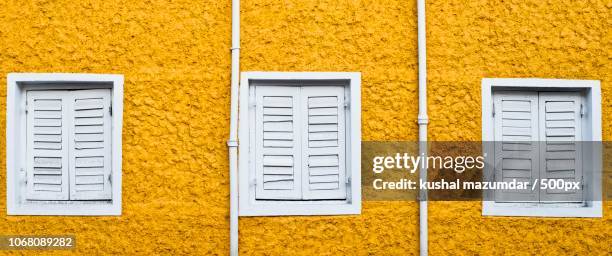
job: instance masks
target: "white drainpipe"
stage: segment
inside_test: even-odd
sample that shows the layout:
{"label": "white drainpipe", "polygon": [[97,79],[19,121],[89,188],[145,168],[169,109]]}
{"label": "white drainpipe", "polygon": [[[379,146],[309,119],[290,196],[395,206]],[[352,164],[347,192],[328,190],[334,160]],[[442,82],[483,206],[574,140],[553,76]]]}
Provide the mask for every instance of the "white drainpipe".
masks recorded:
{"label": "white drainpipe", "polygon": [[[419,129],[419,155],[427,156],[427,126],[428,122],[427,107],[427,80],[426,57],[426,31],[425,27],[426,23],[425,14],[425,0],[417,0],[418,39],[418,59],[419,99],[418,97],[419,105],[418,121]],[[421,200],[419,203],[419,212],[420,216],[419,220],[420,240],[420,255],[423,256],[428,255],[428,208],[427,193],[428,192],[421,190]],[[420,180],[427,181],[427,169],[422,164],[419,171]]]}
{"label": "white drainpipe", "polygon": [[240,0],[232,0],[232,16],[231,20],[232,24],[231,67],[231,81],[230,126],[228,145],[229,153],[230,185],[230,256],[238,256],[238,186],[237,151],[238,143],[237,139],[238,121],[239,72],[240,42]]}

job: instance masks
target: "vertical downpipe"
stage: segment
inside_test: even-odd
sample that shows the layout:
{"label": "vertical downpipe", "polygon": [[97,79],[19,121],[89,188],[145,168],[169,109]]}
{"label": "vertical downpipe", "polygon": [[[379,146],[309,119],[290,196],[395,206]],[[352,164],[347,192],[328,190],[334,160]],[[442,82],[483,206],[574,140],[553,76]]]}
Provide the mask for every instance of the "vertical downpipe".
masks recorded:
{"label": "vertical downpipe", "polygon": [[[428,123],[427,106],[427,79],[426,56],[426,31],[425,27],[426,23],[425,14],[425,0],[417,0],[418,37],[418,65],[419,107],[418,120],[417,120],[419,127],[419,156],[427,156],[428,151],[427,144],[427,127]],[[419,213],[419,225],[420,255],[424,256],[428,255],[428,205],[427,190],[420,190]],[[419,171],[419,177],[421,181],[427,181],[427,168],[421,164]]]}
{"label": "vertical downpipe", "polygon": [[239,73],[240,43],[240,0],[232,0],[232,16],[231,21],[232,25],[231,52],[231,91],[230,114],[230,127],[228,144],[229,154],[230,184],[230,256],[238,256],[238,188],[237,151],[238,143],[237,139],[238,119],[238,105]]}

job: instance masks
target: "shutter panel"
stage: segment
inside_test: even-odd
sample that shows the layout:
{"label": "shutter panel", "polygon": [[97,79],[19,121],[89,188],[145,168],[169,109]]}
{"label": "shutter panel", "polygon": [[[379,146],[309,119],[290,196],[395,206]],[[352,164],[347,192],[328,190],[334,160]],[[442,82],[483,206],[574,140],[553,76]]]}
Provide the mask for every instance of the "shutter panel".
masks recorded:
{"label": "shutter panel", "polygon": [[69,200],[68,187],[68,153],[69,149],[68,142],[68,124],[66,116],[68,107],[68,99],[66,91],[27,91],[27,113],[26,150],[27,159],[26,163],[27,185],[26,199],[33,200]]}
{"label": "shutter panel", "polygon": [[300,150],[300,129],[298,99],[299,87],[289,86],[257,86],[255,94],[256,99],[255,136],[256,194],[256,199],[296,200],[301,198],[301,186],[300,165],[301,161]]}
{"label": "shutter panel", "polygon": [[111,118],[110,114],[111,98],[111,94],[109,89],[97,89],[93,90],[81,90],[71,91],[70,112],[71,123],[70,144],[70,200],[111,200],[111,186],[110,182],[111,168]]}
{"label": "shutter panel", "polygon": [[305,123],[302,133],[302,179],[303,199],[307,200],[326,199],[346,199],[345,142],[344,86],[302,86],[301,103],[303,112],[302,119]]}
{"label": "shutter panel", "polygon": [[[580,114],[581,102],[581,95],[577,92],[541,92],[539,96],[540,128],[540,139],[543,143],[540,147],[540,154],[543,158],[540,164],[540,179],[562,179],[568,182],[582,182],[581,132],[581,118]],[[566,202],[580,202],[583,200],[582,195],[582,190],[575,190],[563,191],[563,189],[548,189],[540,191],[540,201],[543,203],[559,201]]]}
{"label": "shutter panel", "polygon": [[494,107],[497,111],[494,117],[495,155],[495,172],[494,177],[495,181],[504,181],[509,182],[513,180],[524,182],[529,182],[530,186],[528,190],[495,190],[495,202],[534,202],[538,201],[538,191],[531,191],[531,185],[539,175],[538,128],[538,96],[537,92],[494,92]]}

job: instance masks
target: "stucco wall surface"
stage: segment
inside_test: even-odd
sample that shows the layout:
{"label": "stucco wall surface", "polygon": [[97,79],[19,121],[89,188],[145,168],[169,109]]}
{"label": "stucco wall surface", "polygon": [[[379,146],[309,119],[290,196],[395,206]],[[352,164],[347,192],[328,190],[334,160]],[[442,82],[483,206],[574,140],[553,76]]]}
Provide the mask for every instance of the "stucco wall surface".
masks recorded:
{"label": "stucco wall surface", "polygon": [[[416,2],[379,0],[357,1],[290,1],[242,0],[241,70],[248,71],[357,71],[362,73],[362,140],[416,140],[418,132],[415,120],[417,115],[417,81]],[[418,253],[418,204],[414,202],[363,202],[361,216],[289,217],[260,217],[240,218],[240,251],[245,254],[283,255],[402,255]]]}
{"label": "stucco wall surface", "polygon": [[[72,1],[68,0],[40,1],[5,0],[0,2],[0,125],[5,130],[6,74],[10,72],[76,72],[125,74],[125,86],[123,141],[123,213],[121,217],[34,217],[6,216],[5,184],[6,180],[4,131],[0,140],[0,152],[3,158],[0,170],[0,234],[77,234],[77,252],[84,255],[114,254],[118,255],[143,254],[223,254],[229,251],[229,180],[226,145],[229,119],[229,100],[230,1],[150,0],[145,1],[93,0]],[[67,254],[68,252],[42,252]]]}
{"label": "stucco wall surface", "polygon": [[[77,252],[85,254],[227,254],[229,250],[229,183],[226,145],[229,111],[230,1],[149,0],[145,1],[90,0],[26,1],[7,0],[0,3],[0,106],[6,107],[6,72],[80,72],[125,74],[123,146],[123,216],[117,217],[7,217],[5,199],[0,200],[0,234],[77,234]],[[428,41],[430,138],[437,140],[480,140],[480,78],[485,77],[528,77],[600,79],[603,89],[604,139],[612,139],[610,71],[610,13],[612,6],[604,1],[580,2],[568,1],[428,1]],[[362,120],[363,140],[417,140],[417,90],[416,5],[415,1],[375,0],[243,0],[242,5],[242,71],[358,71],[362,73]],[[240,252],[245,255],[409,255],[418,253],[418,205],[413,202],[365,202],[360,216],[282,217],[246,217],[240,219]],[[455,203],[432,202],[430,208],[430,251],[431,255],[462,254],[542,253],[559,254],[604,255],[610,252],[612,232],[611,207],[607,205],[603,219],[482,218],[479,202]],[[0,166],[0,183],[5,184],[5,161]],[[0,128],[5,129],[5,111],[0,111]],[[0,135],[0,153],[5,154],[5,139]],[[0,198],[6,198],[4,189],[0,189]]]}
{"label": "stucco wall surface", "polygon": [[[612,36],[610,32],[612,5],[606,1],[428,1],[427,9],[428,41],[428,59],[430,135],[431,140],[481,140],[481,110],[480,82],[483,77],[589,79],[600,80],[602,89],[603,140],[612,140],[612,67],[609,60],[612,55]],[[611,203],[606,203],[604,207],[604,217],[600,219],[589,219],[482,217],[480,202],[432,202],[430,206],[430,251],[432,255],[456,254],[488,254],[605,255],[612,253],[612,234]]]}
{"label": "stucco wall surface", "polygon": [[[611,5],[600,1],[427,1],[428,101],[430,120],[430,140],[481,140],[480,87],[482,77],[533,77],[601,80],[603,93],[604,139],[612,139],[610,73],[611,39],[609,31]],[[416,1],[263,1],[243,1],[242,70],[288,71],[361,71],[362,75],[363,112],[362,117],[363,140],[417,140],[417,124]],[[481,254],[550,254],[604,255],[611,252],[612,223],[609,203],[605,208],[605,217],[601,219],[582,219],[481,217],[481,202],[431,202],[429,213],[430,255]],[[327,217],[309,218],[297,217],[241,219],[241,252],[266,252],[271,255],[294,254],[369,254],[402,255],[418,253],[418,207],[415,203],[363,202],[363,215],[356,217]],[[370,222],[376,218],[376,226]]]}

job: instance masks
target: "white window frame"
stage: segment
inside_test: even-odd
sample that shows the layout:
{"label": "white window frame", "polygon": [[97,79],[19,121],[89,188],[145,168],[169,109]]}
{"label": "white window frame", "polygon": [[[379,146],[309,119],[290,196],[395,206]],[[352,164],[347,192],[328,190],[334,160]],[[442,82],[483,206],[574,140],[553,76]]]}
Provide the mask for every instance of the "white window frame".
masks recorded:
{"label": "white window frame", "polygon": [[[583,92],[585,96],[584,102],[587,113],[583,123],[583,141],[596,142],[602,142],[601,103],[600,80],[576,80],[554,79],[510,78],[482,78],[482,129],[483,153],[493,152],[492,143],[485,143],[494,141],[493,92],[505,90],[540,91],[564,91],[577,90]],[[583,160],[584,174],[589,173],[589,177],[584,177],[590,184],[584,192],[585,200],[585,205],[567,204],[540,204],[518,203],[500,203],[482,200],[482,214],[488,216],[521,216],[544,217],[602,217],[602,203],[601,195],[595,196],[595,192],[601,194],[601,177],[602,167],[601,152],[591,152],[602,150],[595,146],[583,151]],[[487,157],[484,173],[484,180],[493,180],[493,170],[489,167],[494,166],[493,157]],[[489,193],[485,198],[494,198]]]}
{"label": "white window frame", "polygon": [[[10,73],[7,77],[6,149],[7,175],[7,215],[121,215],[122,151],[123,80],[123,75],[93,74],[47,73]],[[26,138],[25,130],[26,124],[25,110],[26,106],[26,90],[49,90],[82,89],[111,89],[112,105],[112,156],[112,196],[111,200],[95,201],[29,201],[24,199],[25,194],[22,188],[24,184],[26,156],[25,152]]]}
{"label": "white window frame", "polygon": [[[270,216],[293,215],[330,215],[361,214],[361,167],[360,163],[361,155],[361,94],[360,90],[361,76],[359,72],[241,72],[241,78],[239,104],[239,179],[239,216]],[[253,168],[249,161],[250,138],[251,134],[249,124],[249,98],[252,81],[288,81],[299,82],[303,86],[308,86],[309,80],[322,87],[321,82],[331,83],[335,85],[343,85],[347,87],[350,102],[346,125],[349,137],[346,141],[347,154],[346,159],[346,174],[350,176],[350,189],[347,189],[347,200],[339,200],[295,201],[256,200],[254,196],[254,190],[250,183],[252,183],[251,176],[254,172]]]}

